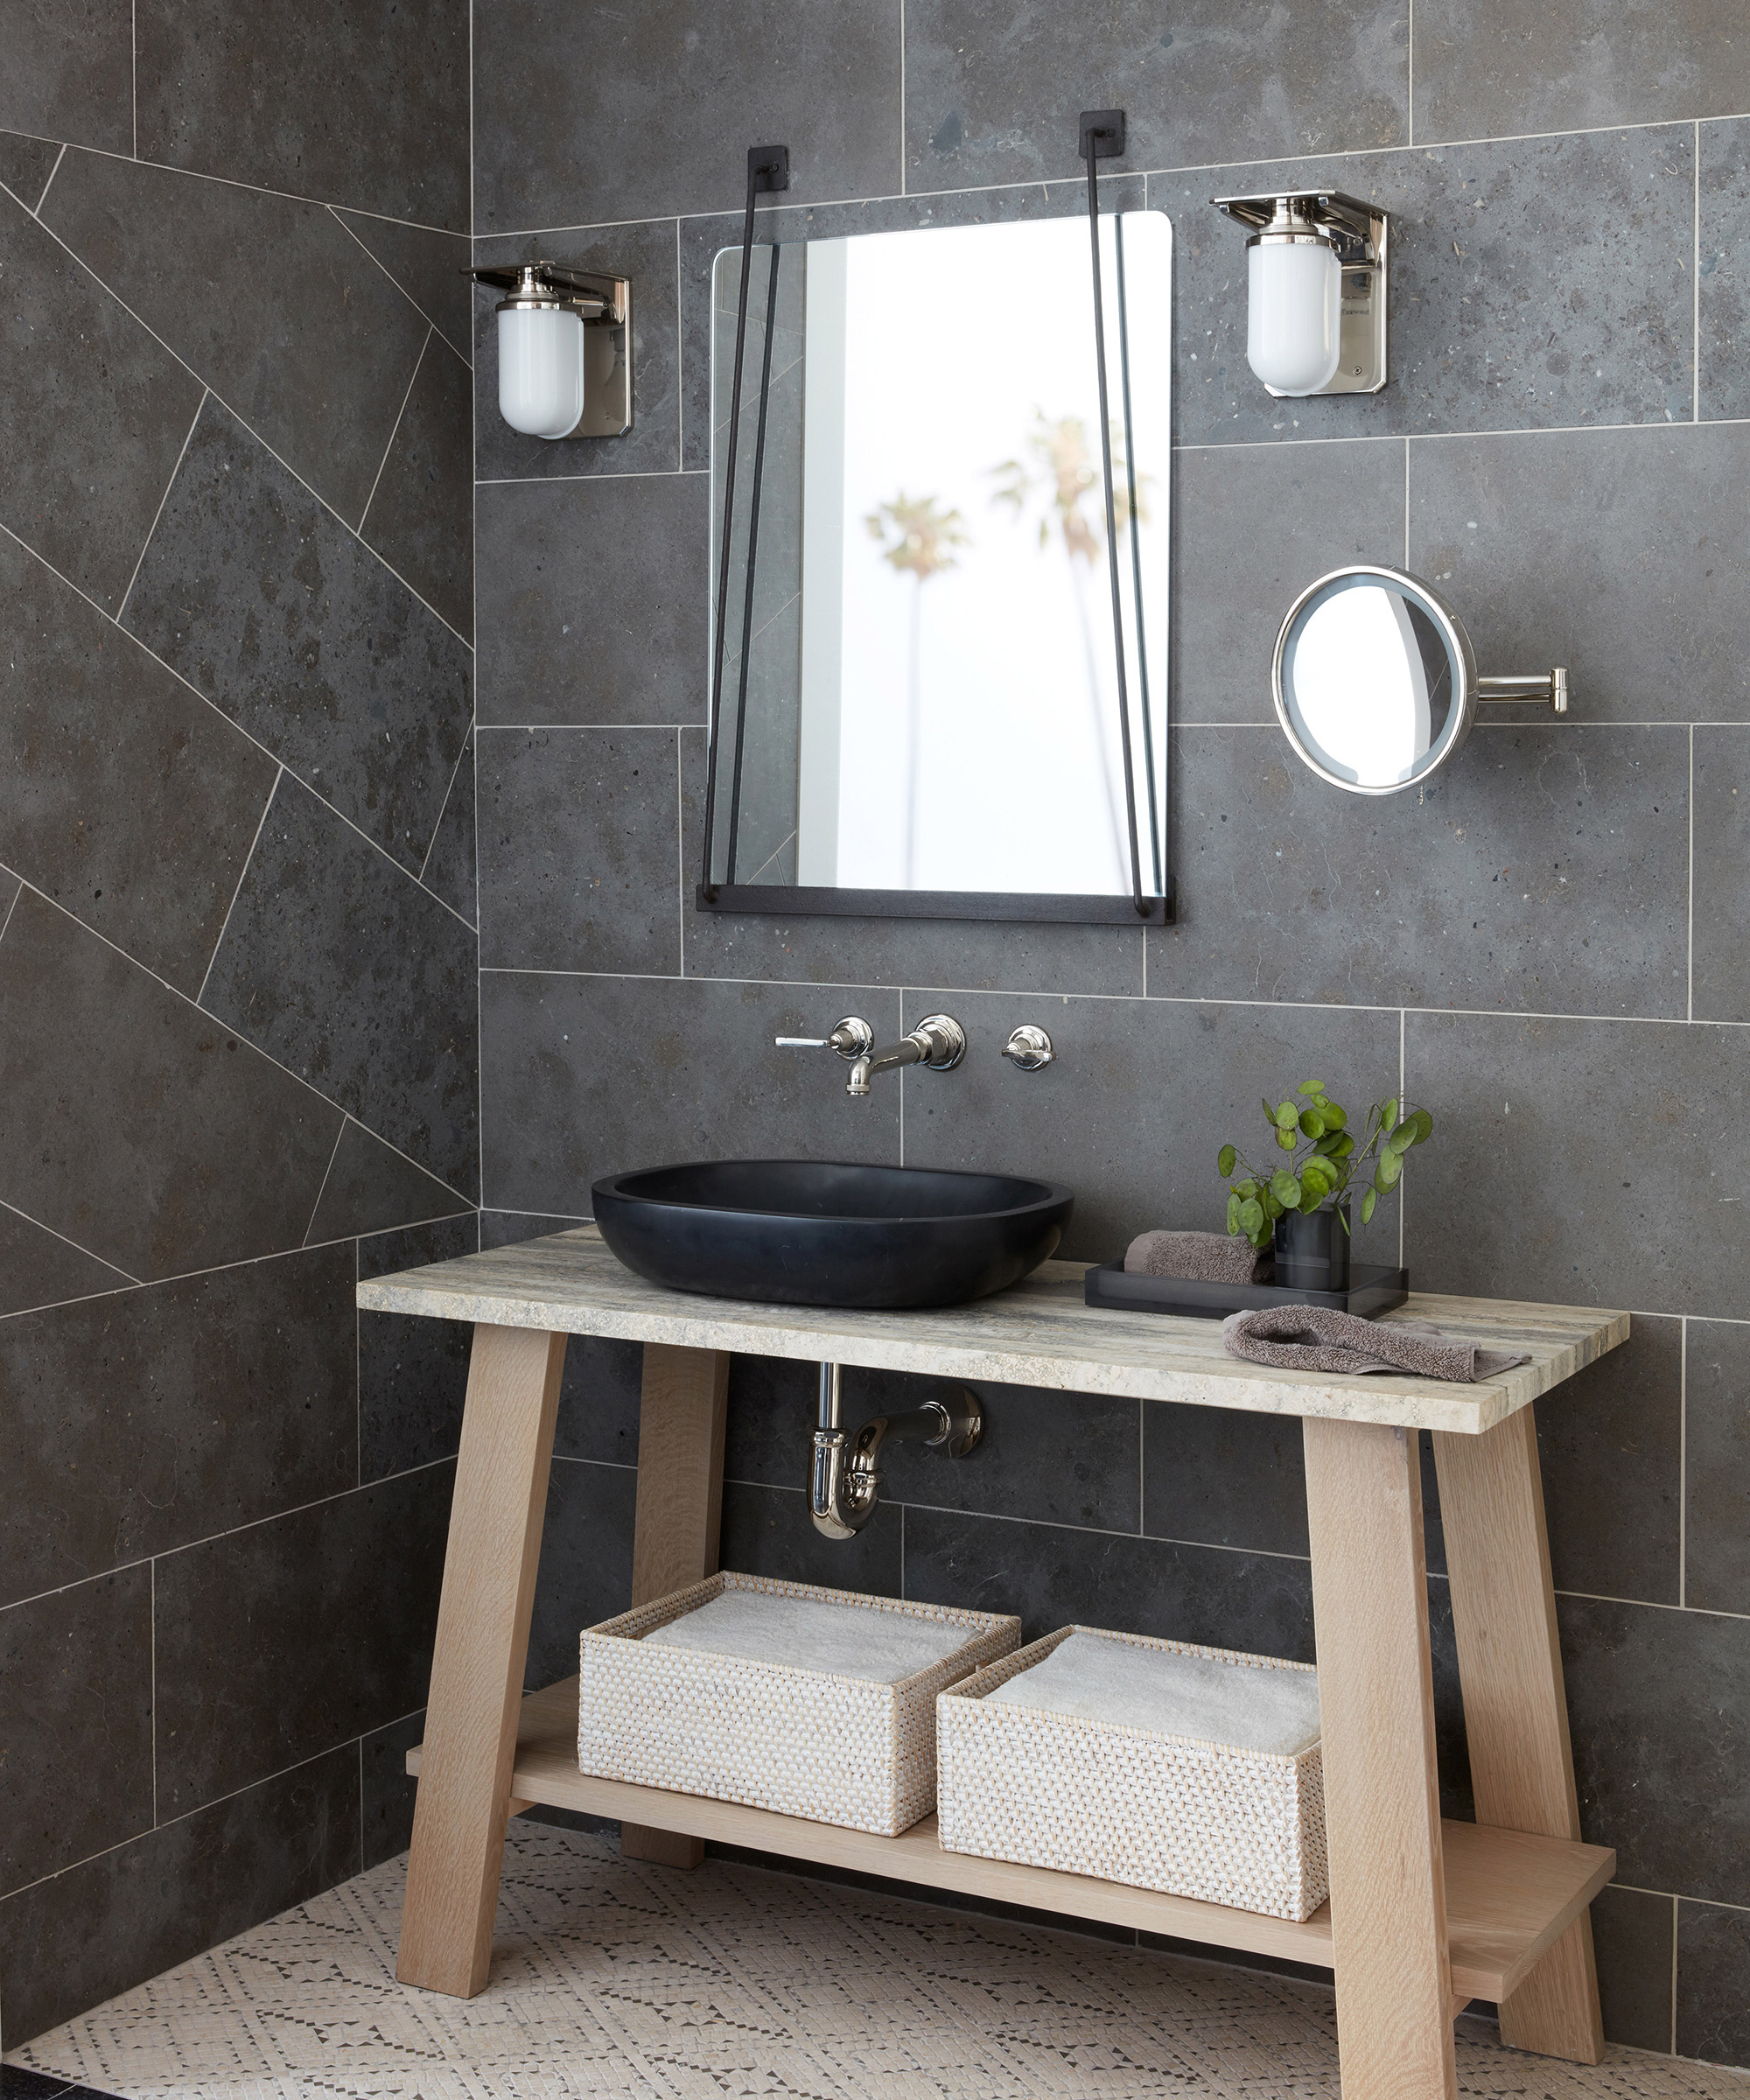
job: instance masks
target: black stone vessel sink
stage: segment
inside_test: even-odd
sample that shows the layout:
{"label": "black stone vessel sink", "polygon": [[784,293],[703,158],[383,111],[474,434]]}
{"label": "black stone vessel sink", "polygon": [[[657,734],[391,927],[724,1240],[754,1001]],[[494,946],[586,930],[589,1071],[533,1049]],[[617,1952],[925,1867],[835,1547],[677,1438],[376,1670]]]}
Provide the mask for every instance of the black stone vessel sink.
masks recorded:
{"label": "black stone vessel sink", "polygon": [[594,1215],[604,1239],[622,1262],[647,1279],[673,1289],[756,1302],[870,1309],[938,1307],[976,1298],[1013,1284],[1054,1253],[1074,1204],[1069,1190],[1005,1175],[807,1161],[742,1160],[682,1165],[610,1176],[594,1183]]}

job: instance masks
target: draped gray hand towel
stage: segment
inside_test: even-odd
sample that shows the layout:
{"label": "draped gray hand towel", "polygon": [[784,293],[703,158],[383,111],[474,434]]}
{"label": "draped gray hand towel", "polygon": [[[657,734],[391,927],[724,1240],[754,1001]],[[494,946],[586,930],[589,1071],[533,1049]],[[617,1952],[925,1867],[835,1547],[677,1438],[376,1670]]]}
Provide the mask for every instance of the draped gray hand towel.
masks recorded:
{"label": "draped gray hand towel", "polygon": [[1393,1373],[1462,1383],[1488,1379],[1530,1360],[1529,1353],[1488,1349],[1422,1322],[1381,1323],[1330,1308],[1308,1306],[1281,1306],[1234,1313],[1222,1321],[1223,1346],[1234,1356],[1278,1368],[1309,1369],[1341,1374]]}
{"label": "draped gray hand towel", "polygon": [[1143,1233],[1132,1241],[1126,1252],[1124,1266],[1127,1273],[1211,1283],[1250,1283],[1268,1281],[1273,1264],[1270,1254],[1259,1254],[1247,1239],[1218,1232],[1155,1229]]}

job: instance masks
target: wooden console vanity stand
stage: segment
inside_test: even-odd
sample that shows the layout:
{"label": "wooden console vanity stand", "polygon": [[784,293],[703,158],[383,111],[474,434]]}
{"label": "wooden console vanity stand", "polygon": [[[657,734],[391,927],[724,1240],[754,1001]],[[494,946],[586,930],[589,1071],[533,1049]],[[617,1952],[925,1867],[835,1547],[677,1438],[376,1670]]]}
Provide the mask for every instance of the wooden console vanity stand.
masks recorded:
{"label": "wooden console vanity stand", "polygon": [[[1580,1841],[1531,1401],[1628,1338],[1627,1314],[1416,1295],[1400,1312],[1532,1356],[1529,1365],[1479,1385],[1267,1370],[1224,1355],[1217,1322],[1088,1309],[1082,1301],[1083,1265],[1054,1262],[1000,1297],[935,1312],[860,1312],[737,1304],[674,1293],[641,1282],[588,1228],[359,1284],[360,1307],[476,1323],[424,1742],[407,1760],[419,1781],[397,1973],[403,1983],[466,1998],[486,1987],[507,1816],[542,1802],[622,1819],[627,1855],[695,1866],[708,1839],[1334,1969],[1344,2100],[1452,2100],[1454,2014],[1474,1998],[1497,2001],[1509,2044],[1576,2062],[1597,2062],[1603,2047],[1587,1904],[1614,1872],[1614,1853]],[[1303,1418],[1332,1894],[1326,1907],[1298,1924],[1192,1900],[941,1851],[932,1817],[892,1839],[578,1774],[575,1678],[524,1698],[522,1684],[564,1350],[570,1334],[631,1338],[645,1344],[632,1603],[696,1582],[718,1566],[727,1369],[732,1351],[1043,1387],[1176,1403],[1294,1415]],[[1438,1809],[1418,1432],[1432,1432],[1478,1824],[1442,1823]]]}

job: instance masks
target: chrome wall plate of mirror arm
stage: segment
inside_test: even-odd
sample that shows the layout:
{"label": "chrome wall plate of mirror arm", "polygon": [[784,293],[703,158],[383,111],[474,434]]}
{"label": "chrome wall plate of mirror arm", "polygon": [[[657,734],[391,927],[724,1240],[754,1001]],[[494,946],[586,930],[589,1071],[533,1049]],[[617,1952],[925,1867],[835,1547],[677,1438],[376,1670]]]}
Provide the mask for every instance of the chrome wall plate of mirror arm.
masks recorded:
{"label": "chrome wall plate of mirror arm", "polygon": [[[1333,396],[1380,391],[1388,381],[1389,338],[1390,214],[1382,208],[1339,192],[1284,192],[1267,195],[1216,197],[1210,203],[1251,233],[1253,242],[1288,222],[1283,214],[1306,221],[1333,248],[1341,269],[1340,353],[1336,374],[1315,394]],[[1261,381],[1273,398],[1286,398],[1284,390]]]}
{"label": "chrome wall plate of mirror arm", "polygon": [[634,342],[631,280],[612,274],[573,270],[542,258],[517,264],[466,269],[460,273],[484,287],[504,292],[495,313],[557,312],[575,314],[583,325],[584,394],[581,420],[570,435],[579,437],[620,437],[631,431],[634,417]]}
{"label": "chrome wall plate of mirror arm", "polygon": [[1478,704],[1491,705],[1527,703],[1547,705],[1555,715],[1566,716],[1570,704],[1570,673],[1567,667],[1558,666],[1546,675],[1531,674],[1522,676],[1486,676],[1478,679]]}

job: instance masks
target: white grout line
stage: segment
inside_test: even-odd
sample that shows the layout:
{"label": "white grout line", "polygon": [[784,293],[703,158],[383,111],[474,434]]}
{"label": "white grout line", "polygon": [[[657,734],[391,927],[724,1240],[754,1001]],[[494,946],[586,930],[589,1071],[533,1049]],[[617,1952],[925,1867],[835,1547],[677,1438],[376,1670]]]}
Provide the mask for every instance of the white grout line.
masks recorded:
{"label": "white grout line", "polygon": [[382,474],[393,452],[396,438],[427,350],[436,330],[428,321],[427,331],[388,438],[388,442],[355,531],[363,541],[365,523]]}
{"label": "white grout line", "polygon": [[[282,199],[317,212],[335,207],[329,199],[276,189],[256,183],[223,177],[205,170],[199,170],[80,144],[74,149],[93,157],[136,164],[179,177]],[[463,238],[455,228],[431,225],[346,203],[337,208],[355,212],[358,215],[423,232]]]}
{"label": "white grout line", "polygon": [[683,770],[681,728],[676,727],[676,802],[677,819],[676,840],[679,929],[679,974],[683,977],[687,975],[686,963],[687,893],[685,860]]}
{"label": "white grout line", "polygon": [[[1173,453],[1232,453],[1338,444],[1380,444],[1401,443],[1415,445],[1461,444],[1505,439],[1662,432],[1667,434],[1696,429],[1665,420],[1608,424],[1533,425],[1471,430],[1459,429],[1401,433],[1382,433],[1290,438],[1271,437],[1196,443],[1174,443]],[[1708,418],[1700,427],[1709,430],[1744,425],[1750,418],[1735,416]]]}
{"label": "white grout line", "polygon": [[[899,104],[900,192],[903,197],[906,190],[906,44],[905,0],[899,0]],[[1144,181],[1144,205],[1146,205],[1146,185]]]}
{"label": "white grout line", "polygon": [[4,935],[17,906],[19,897],[23,894],[25,886],[21,878],[14,877],[18,885],[8,906],[4,919],[0,919],[0,941],[4,941]]}
{"label": "white grout line", "polygon": [[300,1252],[307,1246],[320,1209],[322,1200],[349,1122],[352,1118],[343,1110],[341,1121],[327,1165],[312,1208],[309,1224],[299,1248]]}
{"label": "white grout line", "polygon": [[199,990],[191,1003],[199,1010],[206,990],[259,841],[285,773],[285,767],[281,764],[264,805],[249,849],[243,860],[235,887]]}
{"label": "white grout line", "polygon": [[483,1215],[488,1212],[495,1215],[561,1219],[581,1224],[593,1222],[592,1217],[579,1214],[565,1214],[549,1211],[528,1211],[503,1206],[494,1206],[482,1204],[480,1208]]}
{"label": "white grout line", "polygon": [[[87,1258],[122,1278],[127,1285],[144,1288],[142,1280],[120,1267],[118,1264],[97,1254],[11,1202],[0,1198],[0,1208],[52,1236]],[[84,1302],[85,1298],[111,1295],[111,1291],[84,1293],[77,1299],[60,1302],[71,1303]]]}
{"label": "white grout line", "polygon": [[113,617],[118,626],[122,625],[126,607],[180,468],[186,457],[207,397],[207,390],[203,384],[200,398],[164,491],[121,601]]}
{"label": "white grout line", "polygon": [[685,441],[684,424],[686,396],[684,361],[685,346],[682,314],[682,276],[681,222],[677,216],[676,222],[676,338],[677,424],[677,472],[685,471]]}
{"label": "white grout line", "polygon": [[68,148],[62,144],[34,206],[31,207],[32,216],[38,216],[50,188],[61,165]]}
{"label": "white grout line", "polygon": [[[476,735],[508,732],[524,736],[551,732],[602,732],[610,735],[640,732],[695,733],[703,734],[706,726],[704,723],[627,722],[624,723],[553,722],[513,723],[474,724]],[[1266,726],[1262,724],[1244,726]],[[1277,728],[1273,722],[1267,726]]]}
{"label": "white grout line", "polygon": [[1677,2000],[1678,1981],[1678,1943],[1681,1919],[1681,1904],[1678,1897],[1674,1894],[1671,1898],[1672,1912],[1672,1941],[1670,1984],[1671,2003],[1670,2053],[1674,2057],[1676,2054]]}
{"label": "white grout line", "polygon": [[1406,147],[1414,149],[1414,46],[1415,38],[1414,0],[1408,0],[1408,17],[1406,46],[1407,64],[1406,122]]}
{"label": "white grout line", "polygon": [[156,1558],[148,1563],[149,1572],[150,1696],[151,1720],[150,1768],[151,1771],[152,1829],[159,1827],[157,1751],[159,1717],[156,1677]]}
{"label": "white grout line", "polygon": [[1700,128],[1698,120],[1694,125],[1694,232],[1692,258],[1693,334],[1692,339],[1692,421],[1699,424],[1699,187]]}
{"label": "white grout line", "polygon": [[1410,447],[1406,438],[1404,448],[1404,566],[1408,570],[1410,564],[1411,516],[1410,471]]}
{"label": "white grout line", "polygon": [[137,72],[137,0],[130,0],[130,111],[132,158],[138,158]]}
{"label": "white grout line", "polygon": [[459,775],[463,759],[468,754],[471,740],[476,732],[476,724],[471,716],[456,761],[452,766],[427,848],[416,879],[424,886],[425,875],[444,816]]}
{"label": "white grout line", "polygon": [[649,479],[708,478],[710,468],[682,468],[673,469],[636,469],[606,471],[575,474],[547,474],[537,476],[477,477],[475,487],[532,486]]}
{"label": "white grout line", "polygon": [[359,1808],[360,1838],[359,1852],[359,1870],[361,1874],[365,1870],[367,1831],[367,1820],[365,1801],[364,1738],[361,1733],[357,1741]]}
{"label": "white grout line", "polygon": [[1656,1600],[1611,1596],[1557,1589],[1554,1592],[1558,1597],[1567,1597],[1577,1600],[1603,1602],[1634,1609],[1682,1614],[1688,1616],[1702,1617],[1750,1623],[1750,1613],[1732,1612],[1717,1608],[1667,1603]]}
{"label": "white grout line", "polygon": [[[1400,1105],[1407,1093],[1407,1009],[1400,1009],[1400,1067],[1397,1093]],[[1398,1186],[1397,1223],[1398,1233],[1397,1265],[1402,1269],[1405,1264],[1405,1208],[1407,1193],[1401,1178]]]}
{"label": "white grout line", "polygon": [[[330,204],[326,206],[343,231],[356,242],[361,251],[383,275],[431,331],[438,334],[472,372],[472,358],[468,352],[452,343],[442,327],[424,310],[406,286],[360,237],[343,215],[340,208]],[[467,235],[452,235],[448,237],[466,241]]]}
{"label": "white grout line", "polygon": [[1689,1319],[1686,1315],[1680,1322],[1679,1508],[1679,1608],[1687,1608],[1687,1368]]}
{"label": "white grout line", "polygon": [[1688,851],[1686,909],[1686,1020],[1694,1022],[1694,878],[1695,861],[1694,841],[1695,816],[1695,724],[1690,724],[1689,730],[1688,757]]}

